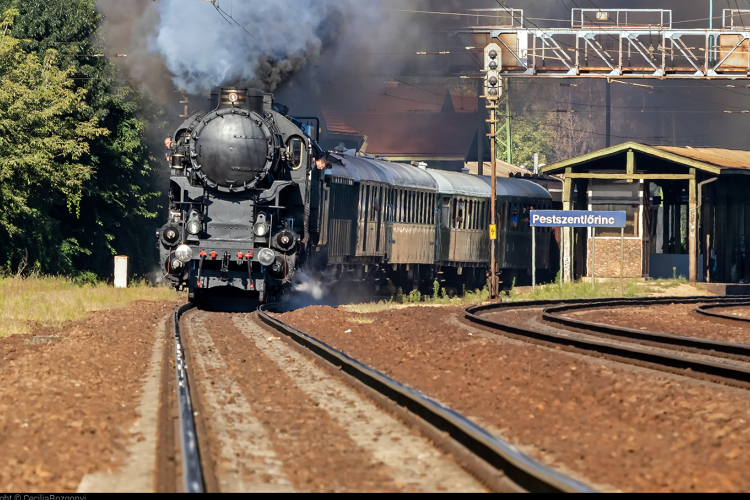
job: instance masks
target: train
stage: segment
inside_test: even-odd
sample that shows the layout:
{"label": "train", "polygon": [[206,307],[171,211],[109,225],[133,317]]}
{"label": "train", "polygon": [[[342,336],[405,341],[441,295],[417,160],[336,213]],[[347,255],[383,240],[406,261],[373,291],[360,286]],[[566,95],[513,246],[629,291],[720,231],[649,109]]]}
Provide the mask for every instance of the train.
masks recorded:
{"label": "train", "polygon": [[[272,94],[249,88],[218,88],[211,92],[211,109],[194,113],[179,126],[170,139],[171,166],[167,221],[156,233],[163,275],[179,290],[187,290],[191,301],[198,301],[210,293],[239,289],[261,304],[280,300],[292,287],[294,275],[301,269],[309,273],[321,273],[335,280],[357,280],[381,286],[388,282],[405,290],[431,290],[435,279],[447,287],[481,287],[488,281],[491,246],[489,234],[491,178],[398,163],[345,150],[323,151],[313,137],[310,127],[292,115]],[[532,259],[529,214],[532,209],[551,209],[553,197],[542,187],[526,179],[498,178],[496,195],[497,235],[495,255],[501,275],[507,280],[530,275]],[[547,229],[536,229],[536,266],[541,275],[550,270],[551,231]]]}

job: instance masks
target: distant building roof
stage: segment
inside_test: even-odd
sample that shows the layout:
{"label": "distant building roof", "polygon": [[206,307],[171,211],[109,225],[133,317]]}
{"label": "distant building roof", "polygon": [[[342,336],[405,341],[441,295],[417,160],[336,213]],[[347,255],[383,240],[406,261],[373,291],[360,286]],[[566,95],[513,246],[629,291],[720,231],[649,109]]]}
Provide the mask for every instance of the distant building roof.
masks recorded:
{"label": "distant building roof", "polygon": [[[336,124],[341,123],[367,137],[366,144],[361,147],[367,155],[385,157],[393,161],[437,160],[444,161],[464,161],[471,148],[476,135],[478,122],[476,114],[450,113],[402,113],[392,114],[370,113],[330,113]],[[327,121],[329,113],[325,113]]]}
{"label": "distant building roof", "polygon": [[[529,174],[531,172],[524,168],[516,166],[500,160],[496,160],[496,168],[497,176],[506,177],[511,173]],[[469,174],[478,175],[478,162],[466,162],[465,167],[469,170]],[[491,162],[483,162],[483,175],[487,175],[491,173]]]}
{"label": "distant building roof", "polygon": [[362,136],[362,134],[358,131],[350,126],[340,119],[339,119],[337,115],[331,112],[323,111],[323,115],[326,129],[329,134]]}

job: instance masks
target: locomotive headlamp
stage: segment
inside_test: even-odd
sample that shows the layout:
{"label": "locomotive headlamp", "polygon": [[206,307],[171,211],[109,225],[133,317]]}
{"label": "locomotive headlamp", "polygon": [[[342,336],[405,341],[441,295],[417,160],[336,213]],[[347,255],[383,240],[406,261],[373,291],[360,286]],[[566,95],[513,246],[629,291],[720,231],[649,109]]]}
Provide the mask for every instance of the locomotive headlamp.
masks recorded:
{"label": "locomotive headlamp", "polygon": [[491,76],[488,80],[490,84],[490,85],[495,86],[498,84],[498,78],[494,76]]}
{"label": "locomotive headlamp", "polygon": [[496,59],[498,55],[498,54],[496,50],[490,50],[488,54],[491,60],[492,59]]}
{"label": "locomotive headlamp", "polygon": [[187,245],[180,245],[175,252],[175,258],[183,263],[186,263],[192,260],[193,256],[193,251],[191,247]]}
{"label": "locomotive headlamp", "polygon": [[495,60],[491,60],[489,64],[489,69],[492,70],[497,70],[498,66],[497,62]]}
{"label": "locomotive headlamp", "polygon": [[268,233],[268,229],[267,225],[263,222],[257,222],[254,226],[254,231],[255,235],[259,237],[263,237],[267,235]]}
{"label": "locomotive headlamp", "polygon": [[272,250],[268,248],[262,248],[258,253],[258,261],[264,266],[269,266],[274,263],[276,257],[276,253]]}
{"label": "locomotive headlamp", "polygon": [[195,219],[192,219],[187,222],[186,228],[187,230],[190,234],[197,235],[201,230],[201,224],[199,220]]}

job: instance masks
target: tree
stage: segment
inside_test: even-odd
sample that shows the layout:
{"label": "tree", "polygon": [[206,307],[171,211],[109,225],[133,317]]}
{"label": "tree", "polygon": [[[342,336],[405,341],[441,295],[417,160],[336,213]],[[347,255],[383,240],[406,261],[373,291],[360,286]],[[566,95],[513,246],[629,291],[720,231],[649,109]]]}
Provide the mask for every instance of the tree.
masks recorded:
{"label": "tree", "polygon": [[[44,272],[69,272],[73,270],[93,270],[103,277],[112,273],[112,255],[117,253],[131,255],[131,268],[140,273],[150,271],[156,260],[155,247],[152,242],[155,223],[151,222],[159,210],[154,167],[156,160],[147,147],[145,139],[149,125],[161,123],[162,109],[118,77],[116,66],[105,58],[95,56],[104,52],[99,31],[102,15],[95,10],[95,0],[58,0],[54,2],[35,0],[0,0],[0,8],[15,8],[15,18],[12,31],[16,49],[37,60],[45,68],[64,72],[72,83],[71,90],[81,97],[81,103],[64,111],[66,127],[75,127],[75,123],[90,123],[93,119],[104,132],[83,138],[87,149],[76,161],[87,172],[77,187],[76,210],[70,211],[57,197],[51,197],[43,208],[48,221],[54,224],[54,234],[65,234],[64,244],[48,247],[49,251],[64,252],[69,266],[58,268],[39,260],[39,268]],[[17,230],[17,237],[4,257],[11,268],[30,241],[45,241],[46,225]],[[30,250],[30,262],[37,260]]]}
{"label": "tree", "polygon": [[82,121],[74,117],[91,111],[85,101],[86,90],[75,87],[71,77],[72,69],[60,70],[57,66],[57,52],[49,48],[42,59],[22,51],[20,41],[12,36],[12,24],[19,11],[12,9],[4,13],[0,43],[0,207],[0,226],[9,238],[0,238],[0,251],[8,265],[15,258],[21,259],[20,250],[29,251],[29,262],[35,262],[39,269],[69,272],[73,270],[72,258],[81,250],[75,238],[65,237],[60,229],[60,221],[52,213],[62,209],[73,215],[79,215],[85,184],[96,172],[86,160],[90,152],[90,141],[109,132],[99,126],[96,116]]}

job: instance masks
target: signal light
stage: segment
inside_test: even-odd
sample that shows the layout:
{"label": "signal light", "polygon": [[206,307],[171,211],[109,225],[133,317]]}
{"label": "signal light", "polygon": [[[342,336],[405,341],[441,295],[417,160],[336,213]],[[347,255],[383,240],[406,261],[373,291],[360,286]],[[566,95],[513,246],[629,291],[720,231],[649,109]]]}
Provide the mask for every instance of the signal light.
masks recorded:
{"label": "signal light", "polygon": [[212,251],[210,254],[211,258],[216,258],[217,254],[215,251]]}
{"label": "signal light", "polygon": [[205,251],[201,251],[199,254],[200,257],[205,258],[207,255]]}
{"label": "signal light", "polygon": [[242,252],[238,252],[237,257],[238,255],[238,259],[241,259],[239,260],[243,259],[243,254]]}
{"label": "signal light", "polygon": [[499,45],[495,43],[491,43],[485,47],[484,54],[485,55],[484,62],[485,60],[484,68],[486,72],[485,83],[485,96],[487,100],[492,101],[498,100],[502,93],[502,87],[500,84],[500,76],[499,72],[501,68],[502,61],[501,56],[502,53]]}

